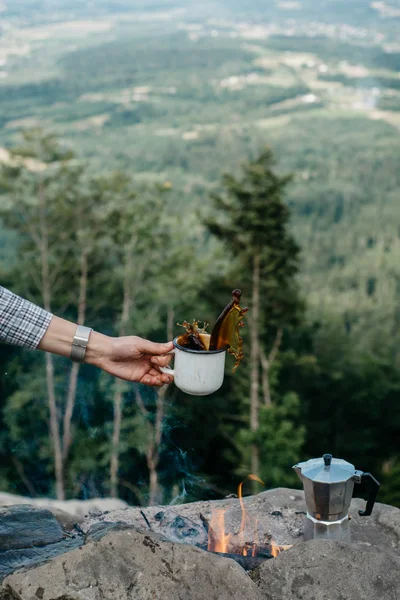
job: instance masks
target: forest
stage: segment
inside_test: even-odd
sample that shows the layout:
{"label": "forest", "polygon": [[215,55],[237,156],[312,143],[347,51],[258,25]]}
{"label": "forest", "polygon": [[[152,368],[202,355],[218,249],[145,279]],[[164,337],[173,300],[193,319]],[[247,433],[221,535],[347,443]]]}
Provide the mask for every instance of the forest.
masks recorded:
{"label": "forest", "polygon": [[[89,366],[74,366],[67,360],[0,344],[0,490],[24,495],[78,498],[112,495],[142,505],[222,497],[233,492],[248,474],[255,471],[268,488],[301,484],[290,467],[298,461],[332,452],[382,481],[378,500],[400,506],[400,352],[400,220],[400,90],[397,1],[391,2],[393,17],[360,0],[336,0],[264,3],[217,0],[195,5],[187,0],[127,1],[90,3],[32,0],[5,1],[0,24],[0,284],[69,320],[84,323],[108,335],[136,334],[158,342],[173,338],[183,330],[178,323],[195,319],[213,324],[237,287],[248,310],[243,331],[245,357],[236,373],[228,359],[224,385],[218,393],[199,399],[182,394],[173,384],[159,391],[121,382]],[[258,483],[246,492],[264,489]]]}
{"label": "forest", "polygon": [[[181,393],[172,385],[159,391],[115,379],[90,367],[40,353],[2,346],[1,489],[25,494],[84,498],[99,495],[120,496],[135,504],[184,501],[228,495],[249,472],[257,472],[267,487],[298,486],[291,466],[303,457],[318,456],[327,450],[382,478],[381,501],[399,504],[400,478],[397,449],[400,413],[397,402],[400,378],[396,364],[385,348],[380,354],[353,350],[347,333],[338,329],[335,322],[306,318],[306,296],[299,286],[300,249],[289,231],[290,212],[284,200],[293,176],[277,174],[272,151],[266,148],[238,174],[225,174],[206,208],[190,218],[171,202],[172,182],[148,186],[136,182],[124,172],[94,176],[84,163],[54,137],[34,130],[13,149],[1,172],[2,219],[18,250],[9,268],[1,272],[4,285],[55,313],[79,323],[84,322],[109,335],[134,333],[159,342],[171,339],[181,331],[177,323],[194,318],[213,324],[235,288],[240,287],[250,310],[243,332],[245,357],[236,374],[228,367],[223,388],[214,395],[198,398]],[[54,476],[55,453],[59,452],[63,468]]]}

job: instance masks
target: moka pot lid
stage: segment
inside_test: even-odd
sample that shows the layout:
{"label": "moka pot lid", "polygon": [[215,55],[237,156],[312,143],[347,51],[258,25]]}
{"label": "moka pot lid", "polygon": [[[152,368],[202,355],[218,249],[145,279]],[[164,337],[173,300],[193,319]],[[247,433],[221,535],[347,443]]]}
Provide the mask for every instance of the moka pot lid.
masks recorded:
{"label": "moka pot lid", "polygon": [[328,484],[333,483],[346,482],[354,476],[356,471],[354,465],[340,458],[334,458],[329,454],[324,454],[322,458],[311,459],[307,461],[299,463],[296,465],[301,471],[301,476],[315,482]]}

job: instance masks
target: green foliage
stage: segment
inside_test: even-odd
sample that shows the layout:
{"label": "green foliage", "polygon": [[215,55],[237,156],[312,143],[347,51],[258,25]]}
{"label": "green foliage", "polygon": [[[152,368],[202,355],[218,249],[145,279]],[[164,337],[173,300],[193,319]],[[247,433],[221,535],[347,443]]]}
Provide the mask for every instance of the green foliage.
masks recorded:
{"label": "green foliage", "polygon": [[352,64],[362,64],[374,68],[386,68],[395,71],[400,70],[400,54],[396,52],[388,53],[378,45],[374,45],[369,47],[360,44],[344,43],[338,40],[320,36],[305,37],[301,36],[291,36],[288,40],[287,36],[277,35],[270,40],[268,45],[275,50],[295,51],[301,46],[303,52],[315,53],[324,60],[329,61],[347,60],[351,57]]}
{"label": "green foliage", "polygon": [[[292,17],[296,35],[281,35],[240,43],[234,25],[208,27],[201,19],[202,7],[197,7],[200,29],[192,35],[176,30],[174,18],[161,24],[128,21],[116,27],[111,36],[84,37],[71,48],[64,39],[17,61],[1,83],[0,110],[5,127],[0,133],[3,143],[12,144],[16,132],[33,122],[43,123],[69,141],[80,155],[89,157],[93,172],[116,167],[141,173],[141,181],[173,180],[174,190],[170,202],[184,208],[185,216],[197,209],[211,189],[216,189],[222,171],[237,172],[243,160],[255,158],[266,142],[270,143],[283,171],[296,172],[296,180],[288,189],[288,202],[293,216],[291,225],[296,242],[303,248],[301,282],[308,295],[308,312],[326,320],[334,313],[337,324],[360,349],[368,345],[378,351],[381,326],[395,353],[398,324],[398,272],[396,259],[398,207],[397,199],[399,146],[395,117],[389,113],[376,115],[373,108],[398,112],[397,52],[386,51],[395,31],[396,18],[377,19],[378,10],[357,1],[316,3],[303,1],[300,10],[275,5],[264,6],[257,0],[244,7],[219,2],[219,10],[254,16],[255,23],[281,23]],[[354,36],[307,35],[310,19],[319,20],[321,29],[344,22],[355,27]],[[46,13],[30,4],[25,19],[46,22]],[[369,72],[361,77],[350,76],[345,68],[362,66]],[[296,59],[302,57],[316,66],[296,66]],[[90,14],[90,7],[76,8],[76,16]],[[58,3],[57,16],[61,23],[66,11]],[[374,38],[375,28],[385,38],[381,43]],[[136,5],[128,10],[140,13],[144,6]],[[35,82],[26,79],[28,70],[35,74]],[[365,43],[364,25],[372,39]],[[381,88],[378,96],[372,94],[371,88]],[[102,3],[97,16],[108,10]],[[306,102],[306,95],[314,94],[314,101]],[[173,3],[161,3],[167,11]],[[339,83],[332,94],[331,82]]]}
{"label": "green foliage", "polygon": [[[306,428],[298,423],[301,421],[301,400],[295,392],[285,393],[282,398],[276,398],[271,406],[263,406],[260,411],[260,423],[259,430],[255,435],[248,431],[241,431],[239,438],[242,451],[245,457],[252,443],[256,443],[260,449],[260,470],[259,475],[267,488],[298,486],[297,477],[290,468],[301,458],[301,451],[306,438]],[[237,473],[243,476],[248,475],[242,469]]]}
{"label": "green foliage", "polygon": [[[301,400],[301,420],[307,425],[307,434],[303,451],[305,458],[315,457],[327,452],[346,459],[360,469],[371,472],[382,484],[378,497],[383,502],[396,495],[396,470],[398,433],[400,429],[400,415],[397,401],[400,383],[398,369],[390,356],[379,356],[363,353],[355,353],[349,348],[345,335],[339,336],[335,326],[328,332],[316,324],[313,328],[300,329],[287,340],[288,350],[281,355],[281,369],[278,385],[279,395],[295,388]],[[356,494],[364,494],[364,490],[357,488]],[[393,471],[393,482],[389,482]]]}
{"label": "green foliage", "polygon": [[[223,182],[224,192],[212,196],[215,213],[206,219],[206,224],[211,233],[222,241],[232,261],[230,271],[245,286],[251,299],[249,318],[250,324],[250,335],[245,337],[249,357],[245,364],[246,373],[239,378],[240,389],[234,389],[233,393],[244,395],[250,411],[249,430],[243,429],[238,431],[235,437],[241,457],[241,466],[238,471],[244,477],[243,468],[260,469],[268,487],[294,479],[289,469],[291,460],[297,458],[305,437],[305,427],[293,424],[298,411],[299,400],[295,393],[287,393],[281,400],[271,400],[271,391],[276,385],[274,374],[272,354],[276,353],[278,346],[271,352],[271,344],[276,344],[281,334],[281,328],[296,322],[301,306],[294,277],[297,273],[299,249],[289,230],[289,211],[283,200],[285,190],[292,177],[287,175],[281,176],[274,169],[274,159],[270,149],[266,149],[259,157],[243,166],[243,174],[240,178],[225,174]],[[265,408],[260,411],[261,393],[264,398]]]}
{"label": "green foliage", "polygon": [[289,175],[280,176],[273,170],[274,160],[271,150],[267,148],[258,158],[243,167],[243,175],[240,179],[230,175],[225,175],[223,182],[225,193],[211,196],[217,214],[206,219],[206,224],[211,233],[224,242],[234,261],[237,275],[250,292],[254,257],[260,257],[260,291],[262,298],[262,317],[257,326],[261,334],[263,325],[267,325],[271,329],[283,323],[287,324],[295,316],[299,302],[294,277],[298,269],[299,249],[288,228],[289,220],[289,211],[283,200],[283,194],[291,179]]}
{"label": "green foliage", "polygon": [[[295,485],[291,466],[300,459],[330,451],[379,476],[385,470],[381,498],[396,502],[396,432],[399,426],[396,399],[400,385],[390,358],[357,361],[350,351],[345,334],[339,337],[333,320],[330,328],[286,330],[283,355],[269,374],[273,405],[261,408],[259,433],[254,438],[248,435],[248,359],[234,376],[228,375],[220,393],[199,403],[171,390],[162,441],[159,474],[167,498],[179,493],[181,499],[216,496],[234,491],[239,478],[247,475],[249,446],[254,440],[260,447],[261,476],[268,486]],[[13,200],[4,218],[21,234],[19,268],[8,273],[11,288],[22,284],[19,272],[35,264],[35,252],[24,232],[28,223],[19,217],[21,206],[30,211],[29,225],[35,225],[35,193],[37,182],[45,182],[54,216],[52,251],[55,266],[62,264],[69,278],[71,296],[77,284],[74,268],[82,242],[87,241],[92,254],[88,311],[100,330],[116,333],[121,303],[124,252],[133,239],[133,276],[141,275],[130,329],[154,339],[165,339],[165,318],[171,308],[177,319],[197,317],[213,322],[233,286],[247,277],[245,268],[251,258],[249,244],[259,245],[259,219],[268,224],[268,210],[274,217],[280,209],[271,193],[271,204],[262,201],[259,164],[256,160],[245,171],[252,186],[258,184],[253,213],[250,209],[248,187],[241,196],[238,178],[228,178],[237,195],[218,197],[234,218],[217,223],[236,238],[236,243],[216,244],[195,217],[170,208],[167,198],[175,191],[167,181],[160,187],[135,186],[123,173],[98,177],[89,176],[81,164],[52,165],[49,171],[27,172],[21,167],[3,169],[3,189]],[[40,355],[17,352],[2,355],[2,364],[8,375],[2,390],[1,476],[10,490],[22,493],[52,494],[51,448],[48,439],[44,379]],[[113,381],[85,367],[80,378],[74,418],[74,441],[68,466],[69,495],[81,497],[106,493],[112,413],[111,404]],[[144,455],[155,408],[154,397],[144,395],[148,416],[138,411],[130,385],[125,386],[124,424],[121,442],[121,493],[132,502],[146,502],[147,470]],[[66,363],[61,359],[56,362],[57,390],[62,403]],[[234,209],[237,200],[244,197],[246,230],[241,238],[240,222]],[[72,297],[60,287],[53,290],[55,307],[68,306],[64,299]],[[271,226],[267,254],[278,258],[271,241],[279,248],[285,233],[277,239]],[[279,185],[287,180],[286,176],[273,177],[269,170],[266,180]],[[28,290],[33,288],[34,280],[23,279]],[[281,214],[284,223],[289,216],[285,208]]]}
{"label": "green foliage", "polygon": [[[197,5],[177,20],[172,9],[185,6],[172,0],[99,2],[92,8],[88,3],[52,1],[51,10],[40,0],[7,3],[2,18],[15,36],[21,31],[29,53],[8,54],[0,85],[0,144],[15,148],[16,135],[22,128],[40,125],[60,136],[76,153],[75,157],[53,137],[29,132],[17,154],[47,164],[46,170],[28,170],[20,164],[1,167],[0,273],[2,284],[41,303],[37,275],[38,255],[29,229],[37,226],[37,189],[46,186],[52,263],[58,267],[52,290],[54,312],[75,320],[79,270],[78,257],[86,240],[90,256],[87,322],[110,335],[117,334],[121,312],[123,231],[117,232],[126,215],[126,230],[135,225],[134,212],[138,211],[141,242],[133,260],[145,275],[137,278],[135,309],[128,330],[164,341],[168,313],[175,322],[194,317],[213,322],[234,286],[242,286],[246,303],[250,301],[249,272],[244,269],[249,253],[238,243],[231,251],[207,232],[198,219],[199,207],[209,209],[209,194],[223,195],[219,183],[222,172],[231,172],[240,185],[239,167],[246,161],[254,162],[267,142],[277,158],[276,177],[294,171],[294,181],[286,189],[291,231],[302,251],[298,283],[308,305],[304,327],[286,328],[278,367],[270,372],[274,404],[269,414],[279,433],[286,429],[278,423],[292,422],[294,443],[307,425],[302,455],[305,459],[330,450],[383,479],[379,499],[398,504],[398,410],[399,320],[398,201],[400,148],[397,127],[399,54],[391,44],[397,40],[397,19],[380,17],[373,5],[355,0],[302,0],[300,10],[281,3],[219,1],[213,5],[214,24],[209,25],[209,5]],[[246,465],[238,434],[248,426],[248,362],[233,376],[227,375],[224,388],[212,398],[198,403],[172,391],[165,425],[160,476],[167,494],[182,495],[182,484],[191,498],[234,492],[237,469]],[[42,358],[16,349],[0,348],[1,380],[0,487],[21,493],[47,494],[52,492],[50,452],[45,413]],[[75,440],[69,464],[70,496],[106,493],[113,381],[82,368],[74,417]],[[121,474],[125,498],[136,503],[147,484],[145,424],[137,411],[131,389],[125,392]],[[272,291],[278,303],[262,302],[266,324],[299,304],[295,287],[279,295],[280,286]],[[286,35],[247,40],[233,22],[282,27]],[[78,20],[113,23],[111,31],[77,34],[63,28],[72,12]],[[268,432],[269,450],[281,466],[280,485],[297,457],[288,444],[282,450],[287,466],[271,450],[283,435]],[[68,370],[63,360],[56,362],[57,391],[62,409]],[[295,408],[288,419],[278,410],[293,393],[300,399],[300,416]],[[276,331],[262,331],[262,345],[269,347]],[[361,77],[354,76],[348,66],[367,69]],[[310,35],[310,22],[317,23],[321,35]],[[155,401],[146,399],[152,420]],[[294,64],[299,57],[316,66]],[[170,190],[159,191],[166,182],[173,182]],[[245,354],[250,348],[245,328]],[[4,37],[4,45],[19,43]],[[113,169],[130,173],[109,175]]]}
{"label": "green foliage", "polygon": [[381,501],[395,506],[400,507],[400,461],[397,455],[391,460],[387,461],[384,465],[381,481],[381,489],[379,497]]}

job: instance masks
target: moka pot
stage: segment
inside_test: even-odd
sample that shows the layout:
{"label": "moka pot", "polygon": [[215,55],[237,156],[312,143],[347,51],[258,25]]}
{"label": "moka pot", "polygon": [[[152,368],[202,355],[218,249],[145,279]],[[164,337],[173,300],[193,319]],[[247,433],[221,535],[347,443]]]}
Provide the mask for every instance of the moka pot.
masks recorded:
{"label": "moka pot", "polygon": [[[342,459],[333,458],[331,454],[324,454],[322,458],[312,459],[296,464],[293,468],[303,483],[308,514],[308,518],[313,524],[312,531],[310,535],[310,523],[306,530],[308,537],[333,537],[337,539],[344,539],[349,536],[347,532],[348,512],[353,494],[354,484],[367,481],[370,487],[366,510],[359,510],[359,516],[367,516],[371,514],[380,485],[378,481],[370,474],[355,469],[353,465]],[[328,535],[328,529],[331,534],[336,531],[335,535]],[[336,527],[328,527],[333,524]]]}

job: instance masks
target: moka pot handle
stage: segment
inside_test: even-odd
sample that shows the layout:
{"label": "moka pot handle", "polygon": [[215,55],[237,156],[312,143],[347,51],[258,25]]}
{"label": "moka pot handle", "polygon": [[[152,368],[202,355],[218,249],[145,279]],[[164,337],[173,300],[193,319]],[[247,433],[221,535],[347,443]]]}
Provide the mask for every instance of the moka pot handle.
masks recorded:
{"label": "moka pot handle", "polygon": [[360,516],[367,516],[371,515],[376,498],[380,487],[380,483],[369,473],[357,472],[357,483],[368,480],[367,482],[369,487],[369,494],[365,510],[358,510]]}

